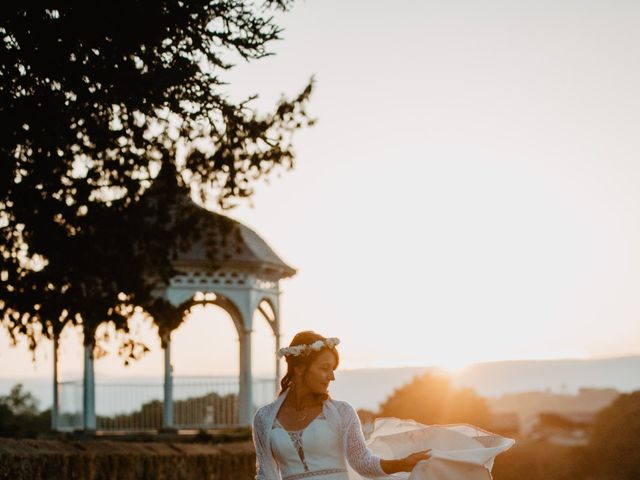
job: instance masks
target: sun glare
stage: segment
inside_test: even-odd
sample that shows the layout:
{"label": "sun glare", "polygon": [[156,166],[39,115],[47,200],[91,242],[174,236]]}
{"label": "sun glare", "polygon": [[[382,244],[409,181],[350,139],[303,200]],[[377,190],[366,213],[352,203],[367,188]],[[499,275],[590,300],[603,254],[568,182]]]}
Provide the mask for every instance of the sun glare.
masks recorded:
{"label": "sun glare", "polygon": [[467,367],[475,363],[472,359],[468,359],[461,357],[457,357],[453,356],[452,357],[436,363],[433,365],[441,369],[446,373],[453,376],[459,373]]}

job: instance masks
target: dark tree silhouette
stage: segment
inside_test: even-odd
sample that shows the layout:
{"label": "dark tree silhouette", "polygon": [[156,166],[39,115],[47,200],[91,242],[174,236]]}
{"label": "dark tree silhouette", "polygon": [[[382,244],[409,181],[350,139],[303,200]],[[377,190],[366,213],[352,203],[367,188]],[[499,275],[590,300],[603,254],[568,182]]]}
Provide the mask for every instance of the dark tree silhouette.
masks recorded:
{"label": "dark tree silhouette", "polygon": [[599,412],[590,432],[590,442],[591,458],[595,459],[594,464],[601,478],[627,480],[640,478],[640,452],[637,447],[640,436],[640,390],[626,394],[622,394],[609,406]]}
{"label": "dark tree silhouette", "polygon": [[473,389],[467,388],[458,389],[453,387],[448,377],[430,373],[420,376],[416,376],[412,381],[397,389],[390,395],[380,407],[380,416],[388,417],[409,418],[421,423],[432,424],[470,423],[481,427],[488,428],[490,424],[490,413],[485,401],[482,397],[478,396]]}
{"label": "dark tree silhouette", "polygon": [[[276,10],[288,10],[291,0],[267,0],[260,4],[235,0],[205,1],[143,1],[81,2],[72,0],[47,9],[38,3],[9,1],[0,3],[0,210],[0,320],[12,337],[27,336],[33,349],[41,335],[56,335],[67,323],[84,325],[85,342],[91,342],[97,325],[110,320],[123,330],[134,305],[150,311],[158,322],[174,322],[175,311],[149,295],[152,286],[171,277],[170,255],[189,242],[198,219],[197,209],[168,209],[176,197],[195,187],[204,198],[213,194],[222,208],[231,206],[233,199],[250,196],[253,182],[277,167],[290,168],[293,164],[292,134],[300,127],[312,123],[304,109],[311,91],[311,82],[293,100],[282,99],[271,113],[261,114],[251,108],[252,98],[233,103],[225,93],[222,75],[232,67],[231,61],[250,61],[268,55],[267,45],[282,33],[272,17]],[[152,188],[160,169],[168,180],[158,188]]]}

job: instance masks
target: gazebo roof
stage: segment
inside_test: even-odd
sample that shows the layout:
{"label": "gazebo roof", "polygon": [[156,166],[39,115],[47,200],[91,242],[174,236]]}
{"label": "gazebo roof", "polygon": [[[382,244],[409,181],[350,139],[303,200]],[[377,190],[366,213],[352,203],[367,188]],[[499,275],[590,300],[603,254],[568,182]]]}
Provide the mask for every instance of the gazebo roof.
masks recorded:
{"label": "gazebo roof", "polygon": [[227,216],[207,210],[194,204],[200,210],[201,220],[205,226],[202,236],[191,244],[190,248],[180,251],[173,261],[176,268],[185,267],[199,267],[236,268],[244,270],[261,272],[273,277],[282,278],[293,276],[297,271],[284,262],[259,234],[245,225]]}
{"label": "gazebo roof", "polygon": [[146,195],[148,204],[156,211],[161,210],[168,211],[170,222],[184,222],[184,228],[189,231],[188,241],[178,242],[178,250],[173,254],[172,263],[177,270],[191,269],[215,270],[232,269],[254,272],[271,279],[279,279],[293,276],[297,271],[284,262],[265,241],[254,231],[236,220],[222,214],[208,210],[192,201],[188,188],[178,186],[175,167],[171,162],[162,167],[154,183]]}

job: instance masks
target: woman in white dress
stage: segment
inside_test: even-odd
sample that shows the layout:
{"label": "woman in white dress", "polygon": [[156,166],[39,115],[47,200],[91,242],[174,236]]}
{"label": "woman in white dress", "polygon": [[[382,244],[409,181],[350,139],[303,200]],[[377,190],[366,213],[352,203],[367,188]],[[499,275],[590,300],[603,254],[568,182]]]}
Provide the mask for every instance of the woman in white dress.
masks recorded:
{"label": "woman in white dress", "polygon": [[399,459],[382,459],[374,454],[367,448],[358,416],[350,404],[329,398],[328,388],[339,362],[339,356],[335,347],[340,341],[336,338],[326,338],[312,331],[297,333],[288,347],[280,349],[278,354],[286,359],[288,370],[281,382],[281,392],[275,401],[259,409],[256,413],[253,424],[253,437],[256,450],[257,473],[256,480],[297,480],[310,478],[314,480],[348,480],[347,463],[359,474],[366,478],[376,478],[399,472],[410,472],[419,461],[429,459],[429,450],[420,451]]}

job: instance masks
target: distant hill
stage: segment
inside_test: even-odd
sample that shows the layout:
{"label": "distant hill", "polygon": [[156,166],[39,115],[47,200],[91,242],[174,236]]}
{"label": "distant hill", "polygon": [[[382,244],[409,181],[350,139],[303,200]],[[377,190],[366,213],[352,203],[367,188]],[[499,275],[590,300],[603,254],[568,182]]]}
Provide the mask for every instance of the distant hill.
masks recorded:
{"label": "distant hill", "polygon": [[549,360],[496,362],[473,364],[456,376],[456,382],[461,385],[474,387],[478,393],[484,396],[495,397],[503,394],[539,390],[548,390],[558,393],[576,394],[581,387],[606,388],[614,388],[621,391],[631,391],[640,389],[640,356],[587,360]]}
{"label": "distant hill", "polygon": [[[452,377],[455,385],[472,387],[481,395],[487,397],[499,397],[504,394],[538,391],[552,392],[569,395],[579,393],[580,388],[611,388],[624,392],[640,390],[640,355],[616,358],[585,360],[551,360],[488,362],[471,365]],[[335,383],[331,388],[331,392],[334,397],[347,400],[357,408],[363,408],[374,410],[397,388],[411,380],[413,376],[438,370],[432,367],[407,367],[403,368],[346,370],[337,373]]]}

